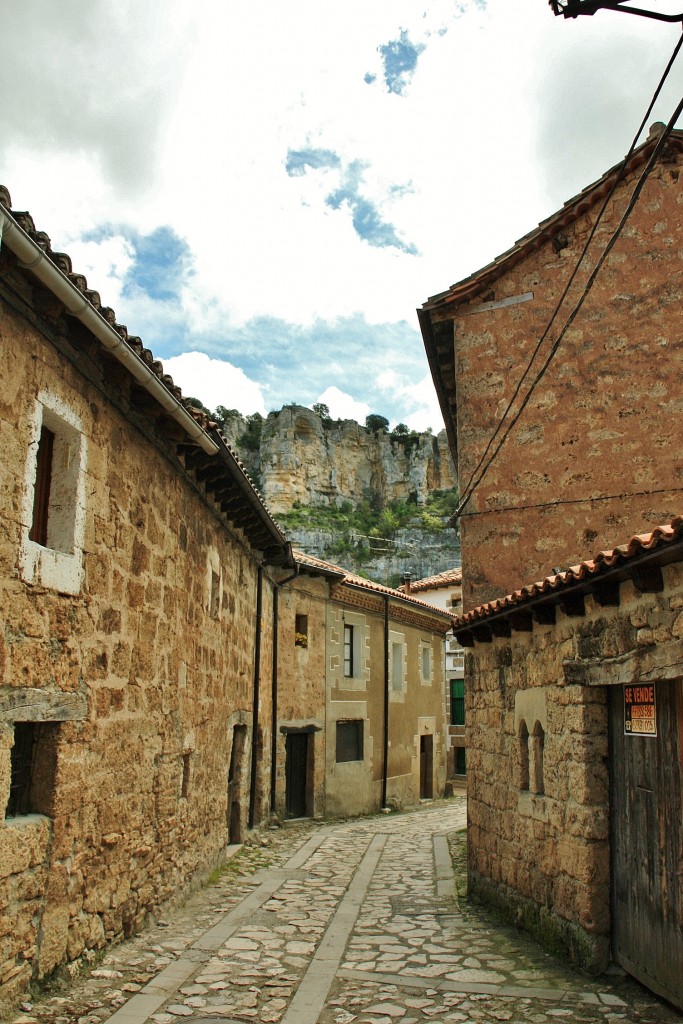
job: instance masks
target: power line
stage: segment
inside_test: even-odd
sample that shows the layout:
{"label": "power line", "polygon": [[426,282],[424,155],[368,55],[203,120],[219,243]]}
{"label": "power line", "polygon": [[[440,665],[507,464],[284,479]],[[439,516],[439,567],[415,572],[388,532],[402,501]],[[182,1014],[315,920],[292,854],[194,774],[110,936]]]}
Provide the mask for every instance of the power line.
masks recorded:
{"label": "power line", "polygon": [[549,502],[542,502],[519,505],[510,505],[473,512],[463,512],[461,518],[479,517],[499,514],[504,512],[534,510],[562,506],[583,504],[622,499],[632,497],[640,497],[683,492],[683,487],[669,487],[665,488],[625,492],[615,494],[591,496],[568,499],[559,499]]}
{"label": "power line", "polygon": [[[487,463],[480,476],[476,477],[484,463],[514,404],[543,344],[551,330],[592,242],[605,211],[623,177],[638,140],[674,63],[683,44],[683,36],[681,36],[665,69],[627,153],[619,167],[612,185],[603,203],[575,266],[544,330],[527,364],[501,417],[463,491],[463,496],[455,517],[459,515],[469,502],[475,489],[483,478],[505,439],[517,420],[540,378],[536,378],[521,407],[505,432],[504,437]],[[623,227],[625,221],[623,217],[598,263],[596,269],[600,267]],[[668,135],[680,112],[680,106],[661,137],[653,153],[659,153],[663,145],[663,139]],[[582,305],[595,277],[595,269],[589,283],[570,316],[572,320]],[[552,358],[569,325],[567,321],[551,351]],[[636,191],[649,173],[652,166],[648,163]],[[632,206],[626,212],[631,212]]]}

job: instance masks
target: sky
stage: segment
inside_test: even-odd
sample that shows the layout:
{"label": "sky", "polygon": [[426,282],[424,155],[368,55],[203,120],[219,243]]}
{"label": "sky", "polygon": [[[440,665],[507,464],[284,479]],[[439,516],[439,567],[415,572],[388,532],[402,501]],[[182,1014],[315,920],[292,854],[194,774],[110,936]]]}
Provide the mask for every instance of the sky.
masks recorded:
{"label": "sky", "polygon": [[[554,17],[546,0],[345,0],[200,0],[22,0],[3,11],[3,58],[0,64],[0,180],[10,191],[14,210],[25,209],[118,316],[154,352],[184,391],[207,404],[264,414],[289,402],[328,404],[332,417],[358,419],[374,412],[418,430],[443,427],[414,311],[425,301],[488,263],[623,157],[681,31],[675,26],[607,10],[572,20]],[[683,89],[683,57],[679,59],[651,119],[667,121]],[[678,12],[682,0],[642,0],[639,6]]]}

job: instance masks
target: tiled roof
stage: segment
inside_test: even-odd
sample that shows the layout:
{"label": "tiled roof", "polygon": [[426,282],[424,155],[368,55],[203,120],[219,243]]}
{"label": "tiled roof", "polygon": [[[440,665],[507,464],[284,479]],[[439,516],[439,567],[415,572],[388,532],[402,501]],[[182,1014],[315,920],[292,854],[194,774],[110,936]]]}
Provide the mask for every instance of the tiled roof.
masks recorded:
{"label": "tiled roof", "polygon": [[380,595],[385,595],[437,615],[450,621],[452,617],[446,612],[396,589],[388,587],[349,572],[341,567],[324,561],[295,549],[293,553],[295,561],[301,566],[336,579],[339,584],[349,586]]}
{"label": "tiled roof", "polygon": [[[453,586],[458,586],[462,584],[462,570],[459,568],[454,568],[435,575],[410,582],[410,593],[433,590]],[[403,583],[398,589],[404,592],[405,585]]]}
{"label": "tiled roof", "polygon": [[676,543],[681,544],[681,551],[677,552],[683,560],[683,515],[678,515],[667,525],[657,527],[650,533],[635,535],[625,544],[608,551],[601,551],[591,560],[584,561],[563,571],[546,577],[542,580],[521,588],[502,598],[486,603],[454,619],[455,632],[482,624],[496,615],[530,605],[542,598],[558,594],[578,585],[599,581],[601,577],[616,569],[624,568],[627,577],[629,568],[636,568],[639,562],[652,553],[659,551],[666,554],[666,547],[671,546],[671,555],[675,554],[673,547]]}
{"label": "tiled roof", "polygon": [[[257,548],[279,547],[289,555],[289,545],[239,458],[219,431],[217,423],[183,397],[181,390],[138,336],[129,334],[127,327],[119,323],[113,309],[103,305],[99,292],[90,288],[84,275],[74,272],[71,257],[65,253],[53,251],[48,233],[37,229],[29,212],[12,210],[10,192],[0,184],[0,231],[4,227],[3,247],[14,250],[16,234],[29,240],[36,255],[31,264],[20,262],[23,272],[35,273],[43,255],[58,273],[57,280],[68,282],[83,298],[83,310],[87,307],[93,312],[120,338],[126,348],[146,369],[148,379],[152,374],[175,403],[175,408],[181,405],[187,415],[185,424],[194,422],[198,428],[195,437],[188,437],[187,448],[194,473],[202,474],[209,463],[214,468],[221,464],[225,475],[241,495],[241,507],[237,513],[233,494],[230,503],[231,510],[225,517],[243,527]],[[210,455],[196,448],[196,437],[203,435],[214,454]],[[145,386],[143,377],[136,377],[139,383]],[[82,309],[72,314],[81,317]]]}

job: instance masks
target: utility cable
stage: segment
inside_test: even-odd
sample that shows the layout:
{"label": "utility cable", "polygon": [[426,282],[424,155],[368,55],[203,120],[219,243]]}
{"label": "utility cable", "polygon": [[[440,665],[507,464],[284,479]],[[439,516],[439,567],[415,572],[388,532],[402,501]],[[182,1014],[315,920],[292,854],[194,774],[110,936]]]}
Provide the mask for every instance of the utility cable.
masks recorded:
{"label": "utility cable", "polygon": [[453,518],[458,517],[472,496],[472,492],[482,478],[475,479],[506,420],[521,390],[524,381],[530,372],[534,362],[556,319],[589,249],[601,220],[617,188],[624,176],[627,165],[635,149],[638,140],[649,118],[683,43],[683,34],[675,47],[626,155],[619,166],[613,183],[603,203],[575,266],[544,330],[519,380],[503,414],[490,438],[484,451],[471,475],[463,491],[463,498]]}
{"label": "utility cable", "polygon": [[509,505],[471,512],[464,512],[461,518],[472,518],[500,514],[507,512],[516,512],[552,508],[559,506],[573,505],[636,497],[642,497],[683,492],[683,487],[668,487],[663,488],[624,492],[616,494],[596,495],[578,498],[564,499],[557,499],[553,501],[532,503],[521,505]]}

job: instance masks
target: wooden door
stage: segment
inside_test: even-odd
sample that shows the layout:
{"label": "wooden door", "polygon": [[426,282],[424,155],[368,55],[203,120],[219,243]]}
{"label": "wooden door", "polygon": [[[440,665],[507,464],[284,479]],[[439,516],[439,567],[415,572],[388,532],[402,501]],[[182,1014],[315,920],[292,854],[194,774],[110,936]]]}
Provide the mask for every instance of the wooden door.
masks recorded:
{"label": "wooden door", "polygon": [[286,737],[286,751],[285,772],[286,786],[285,813],[287,818],[294,818],[305,817],[307,813],[306,800],[308,757],[308,745],[309,735],[302,733],[289,733]]}
{"label": "wooden door", "polygon": [[683,681],[655,683],[657,736],[624,735],[624,687],[610,687],[610,814],[611,846],[612,957],[646,986],[683,1009]]}
{"label": "wooden door", "polygon": [[429,735],[424,735],[420,737],[420,799],[431,799],[433,795],[433,736]]}
{"label": "wooden door", "polygon": [[230,762],[228,777],[228,839],[230,844],[236,844],[241,843],[243,838],[242,803],[244,764],[247,730],[245,725],[238,725],[233,727],[233,733]]}

